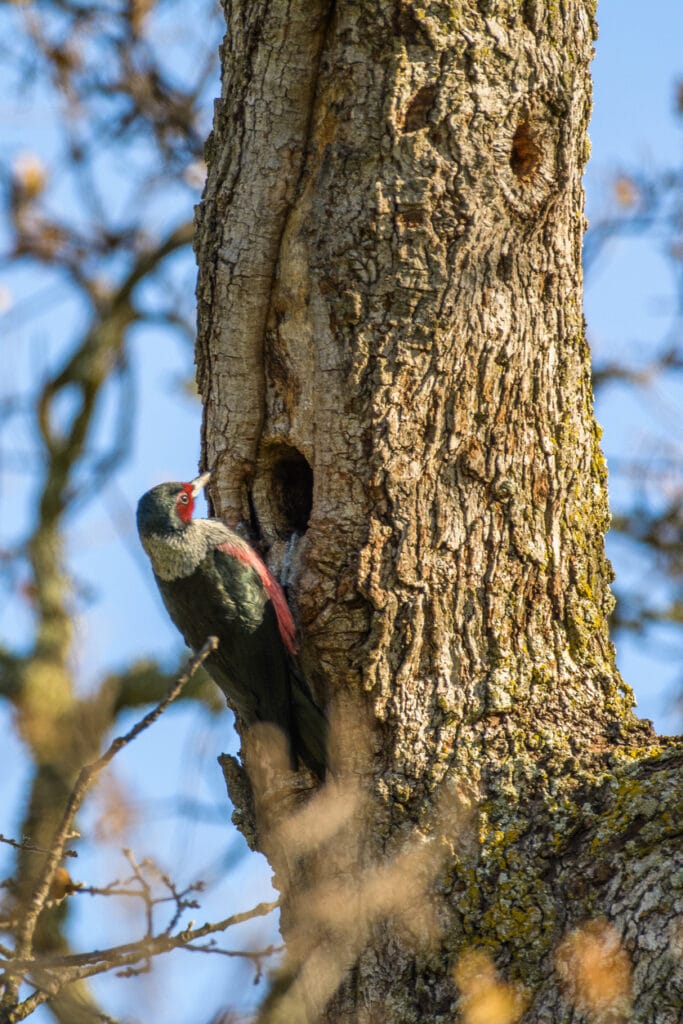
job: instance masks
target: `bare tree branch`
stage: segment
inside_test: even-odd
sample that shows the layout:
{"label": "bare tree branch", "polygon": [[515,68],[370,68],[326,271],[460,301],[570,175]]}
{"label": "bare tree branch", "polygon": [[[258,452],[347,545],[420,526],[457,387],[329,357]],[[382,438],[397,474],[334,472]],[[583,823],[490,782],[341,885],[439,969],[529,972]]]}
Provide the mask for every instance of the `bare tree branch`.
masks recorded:
{"label": "bare tree branch", "polygon": [[[51,845],[50,852],[24,913],[17,937],[16,949],[18,962],[30,958],[37,920],[46,903],[55,874],[64,856],[65,845],[69,837],[73,835],[73,820],[85,796],[95,780],[117,753],[135,739],[139,734],[152,725],[177,697],[193,674],[217,646],[217,639],[209,637],[199,652],[190,661],[186,671],[174,684],[161,702],[124,735],[114,739],[103,755],[94,762],[83,767],[72,790],[61,820]],[[7,983],[0,1010],[10,1010],[17,998],[17,972],[6,964],[5,973]],[[18,974],[24,973],[21,967]]]}

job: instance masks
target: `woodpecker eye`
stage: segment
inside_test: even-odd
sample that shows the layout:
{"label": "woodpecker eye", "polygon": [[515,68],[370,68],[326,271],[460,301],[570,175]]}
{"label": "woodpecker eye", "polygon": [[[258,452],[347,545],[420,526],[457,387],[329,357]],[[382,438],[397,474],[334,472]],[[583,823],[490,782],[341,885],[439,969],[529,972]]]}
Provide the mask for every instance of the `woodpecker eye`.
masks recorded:
{"label": "woodpecker eye", "polygon": [[184,492],[182,492],[179,496],[178,500],[181,504],[186,505],[188,505],[190,500],[188,494]]}

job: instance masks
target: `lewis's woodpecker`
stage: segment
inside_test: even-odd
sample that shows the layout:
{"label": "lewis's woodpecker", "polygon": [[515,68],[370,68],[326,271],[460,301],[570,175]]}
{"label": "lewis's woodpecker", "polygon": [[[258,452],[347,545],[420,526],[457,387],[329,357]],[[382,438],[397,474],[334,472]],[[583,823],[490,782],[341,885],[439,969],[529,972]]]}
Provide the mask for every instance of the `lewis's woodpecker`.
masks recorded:
{"label": "lewis's woodpecker", "polygon": [[188,483],[170,482],[158,485],[143,495],[138,504],[137,524],[141,542],[152,563],[155,579],[167,610],[189,646],[197,651],[210,635],[219,638],[218,649],[207,658],[205,666],[245,726],[258,722],[271,723],[283,731],[294,770],[299,758],[320,778],[324,780],[327,760],[327,723],[323,711],[319,708],[296,661],[295,624],[280,585],[251,546],[219,519],[192,519],[195,499],[210,477],[208,472]]}

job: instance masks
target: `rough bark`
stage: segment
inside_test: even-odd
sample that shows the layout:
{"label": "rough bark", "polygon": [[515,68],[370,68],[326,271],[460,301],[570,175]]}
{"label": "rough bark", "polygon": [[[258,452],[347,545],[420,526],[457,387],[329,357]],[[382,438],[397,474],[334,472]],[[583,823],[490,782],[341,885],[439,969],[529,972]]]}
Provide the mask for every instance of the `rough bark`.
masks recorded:
{"label": "rough bark", "polygon": [[[274,567],[287,569],[289,593],[300,619],[307,669],[337,708],[355,704],[371,727],[371,743],[343,743],[339,772],[364,780],[363,828],[335,835],[334,874],[365,893],[367,874],[401,863],[406,873],[426,875],[402,904],[358,899],[356,932],[328,918],[326,955],[337,969],[301,954],[286,983],[299,973],[299,1002],[287,1004],[291,1020],[467,1021],[468,988],[452,965],[474,944],[488,950],[501,973],[526,987],[525,1024],[589,1019],[678,1022],[683,1001],[680,934],[675,920],[683,905],[681,751],[632,715],[632,694],[618,675],[608,629],[611,571],[602,542],[608,523],[606,472],[595,422],[582,311],[583,169],[588,152],[589,70],[595,27],[592,0],[527,1],[228,0],[223,90],[209,147],[209,179],[198,217],[199,303],[198,377],[205,406],[205,459],[217,467],[216,511],[256,533]],[[562,938],[585,922],[625,954],[624,984],[609,1004],[587,1004],[563,958]],[[426,890],[432,895],[434,919],[411,936],[407,922]],[[420,843],[439,853],[426,864],[400,860]],[[282,920],[286,940],[298,935],[295,912]]]}

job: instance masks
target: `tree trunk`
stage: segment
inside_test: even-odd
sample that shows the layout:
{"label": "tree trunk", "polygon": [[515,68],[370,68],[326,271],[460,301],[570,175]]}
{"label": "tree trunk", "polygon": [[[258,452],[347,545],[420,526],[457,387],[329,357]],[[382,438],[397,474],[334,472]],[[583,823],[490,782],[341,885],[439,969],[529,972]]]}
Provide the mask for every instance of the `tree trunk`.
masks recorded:
{"label": "tree trunk", "polygon": [[[219,513],[252,529],[275,569],[286,568],[289,596],[300,621],[306,670],[348,724],[349,708],[370,727],[368,744],[338,736],[337,780],[362,780],[364,799],[320,848],[334,878],[309,875],[309,936],[302,946],[302,906],[283,917],[283,934],[292,949],[285,981],[269,1003],[273,1020],[469,1022],[653,1021],[674,1024],[680,1020],[683,885],[681,751],[633,717],[631,692],[618,676],[608,632],[611,570],[602,545],[609,518],[582,313],[583,168],[586,159],[594,12],[592,0],[419,2],[408,0],[228,0],[223,97],[217,104],[206,191],[198,216],[199,304],[198,376],[205,407],[205,459],[217,469],[213,499]],[[494,997],[503,1010],[480,1013]]]}

